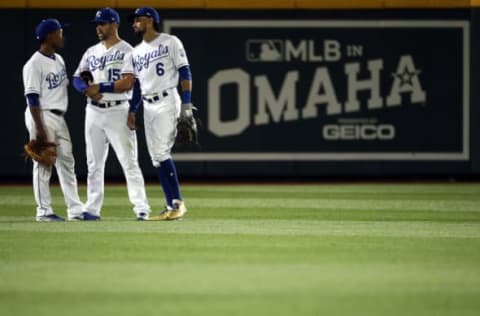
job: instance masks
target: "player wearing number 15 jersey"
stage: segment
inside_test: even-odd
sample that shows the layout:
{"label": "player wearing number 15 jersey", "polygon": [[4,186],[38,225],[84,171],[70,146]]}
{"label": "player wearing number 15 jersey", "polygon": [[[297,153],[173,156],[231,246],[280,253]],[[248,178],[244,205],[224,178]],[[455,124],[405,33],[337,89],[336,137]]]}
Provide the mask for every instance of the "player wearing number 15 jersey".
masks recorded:
{"label": "player wearing number 15 jersey", "polygon": [[[109,7],[97,11],[95,18],[92,22],[96,24],[96,31],[100,42],[86,50],[74,75],[74,87],[79,91],[87,96],[87,102],[85,124],[85,136],[88,170],[86,211],[93,215],[91,219],[99,219],[104,196],[104,170],[110,144],[114,150],[121,165],[127,182],[128,195],[134,211],[138,220],[147,220],[151,211],[146,196],[143,176],[138,163],[137,150],[137,141],[135,129],[135,117],[136,107],[129,104],[135,80],[132,57],[132,47],[118,36],[118,29],[120,18],[117,12]],[[80,77],[83,71],[90,71],[93,77],[93,82],[89,84],[82,81]]]}

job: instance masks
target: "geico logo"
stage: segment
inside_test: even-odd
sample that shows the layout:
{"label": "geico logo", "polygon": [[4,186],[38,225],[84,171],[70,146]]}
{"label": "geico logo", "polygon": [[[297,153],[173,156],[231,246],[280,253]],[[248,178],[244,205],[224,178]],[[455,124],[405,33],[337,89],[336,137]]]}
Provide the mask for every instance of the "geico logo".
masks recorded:
{"label": "geico logo", "polygon": [[325,140],[390,140],[395,138],[395,128],[393,125],[385,124],[378,125],[368,124],[361,124],[363,125],[355,124],[328,124],[323,127],[322,135]]}

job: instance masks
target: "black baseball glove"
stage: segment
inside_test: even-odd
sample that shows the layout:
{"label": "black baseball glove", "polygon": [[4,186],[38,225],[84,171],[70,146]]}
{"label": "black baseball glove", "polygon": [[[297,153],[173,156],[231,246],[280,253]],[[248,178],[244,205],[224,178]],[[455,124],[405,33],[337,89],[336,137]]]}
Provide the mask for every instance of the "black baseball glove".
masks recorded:
{"label": "black baseball glove", "polygon": [[180,147],[193,146],[199,146],[198,133],[198,126],[199,121],[194,117],[192,109],[197,109],[190,103],[188,104],[182,104],[181,114],[177,122],[177,134],[175,144]]}
{"label": "black baseball glove", "polygon": [[82,71],[80,74],[80,78],[88,85],[90,85],[94,80],[93,76],[91,72],[87,70],[88,71]]}

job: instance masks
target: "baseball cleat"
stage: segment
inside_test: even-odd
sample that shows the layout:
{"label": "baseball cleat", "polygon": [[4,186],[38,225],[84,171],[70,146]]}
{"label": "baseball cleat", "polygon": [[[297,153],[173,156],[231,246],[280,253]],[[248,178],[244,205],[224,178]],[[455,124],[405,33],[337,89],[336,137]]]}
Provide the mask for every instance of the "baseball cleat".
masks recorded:
{"label": "baseball cleat", "polygon": [[100,220],[100,216],[92,214],[92,213],[87,212],[83,212],[82,214],[83,216],[83,220],[86,221],[93,221]]}
{"label": "baseball cleat", "polygon": [[141,213],[138,213],[136,220],[139,221],[148,221],[149,219],[149,214],[144,212],[139,212]]}
{"label": "baseball cleat", "polygon": [[187,213],[187,209],[184,202],[180,200],[173,200],[173,204],[174,208],[171,211],[168,217],[168,220],[176,220],[180,219]]}
{"label": "baseball cleat", "polygon": [[168,208],[168,207],[164,209],[158,216],[154,216],[149,218],[149,221],[164,221],[169,219],[170,211],[171,213],[172,209]]}
{"label": "baseball cleat", "polygon": [[68,220],[71,221],[94,221],[102,219],[98,216],[88,212],[82,212],[82,214],[77,216],[69,217]]}
{"label": "baseball cleat", "polygon": [[36,221],[39,222],[62,222],[66,220],[61,217],[60,217],[55,214],[49,214],[51,215],[38,216],[36,217]]}

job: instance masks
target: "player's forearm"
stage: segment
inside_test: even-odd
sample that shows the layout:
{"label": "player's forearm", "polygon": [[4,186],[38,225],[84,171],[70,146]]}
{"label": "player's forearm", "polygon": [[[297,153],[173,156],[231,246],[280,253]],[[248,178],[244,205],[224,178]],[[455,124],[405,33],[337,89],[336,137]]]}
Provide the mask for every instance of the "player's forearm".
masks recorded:
{"label": "player's forearm", "polygon": [[[135,79],[134,75],[129,74],[128,75],[124,75],[121,79],[115,81],[107,82],[103,82],[99,84],[98,83],[98,87],[99,93],[120,93],[128,91],[132,89],[134,85]],[[92,85],[95,86],[97,85]]]}
{"label": "player's forearm", "polygon": [[183,80],[182,79],[181,84],[182,91],[191,91],[192,89],[192,81],[190,80]]}
{"label": "player's forearm", "polygon": [[134,79],[127,77],[123,78],[114,82],[114,89],[113,89],[115,93],[119,93],[128,91],[132,89],[133,88],[135,79],[133,78]]}
{"label": "player's forearm", "polygon": [[30,110],[31,115],[35,123],[37,129],[43,129],[43,124],[41,116],[41,112],[39,98],[39,94],[35,93],[30,93],[26,95],[27,104]]}
{"label": "player's forearm", "polygon": [[34,121],[36,126],[41,126],[43,129],[43,123],[41,117],[41,111],[39,107],[30,106],[29,108],[30,110],[31,115]]}
{"label": "player's forearm", "polygon": [[192,81],[190,80],[182,80],[181,83],[182,94],[181,95],[182,103],[192,103],[191,98],[192,85]]}
{"label": "player's forearm", "polygon": [[187,104],[192,103],[191,99],[192,83],[192,76],[190,68],[188,65],[186,65],[178,69],[182,91],[181,99],[183,104]]}
{"label": "player's forearm", "polygon": [[45,130],[41,114],[41,110],[39,106],[29,106],[30,112],[34,122],[36,130],[37,138],[41,138],[45,136]]}

